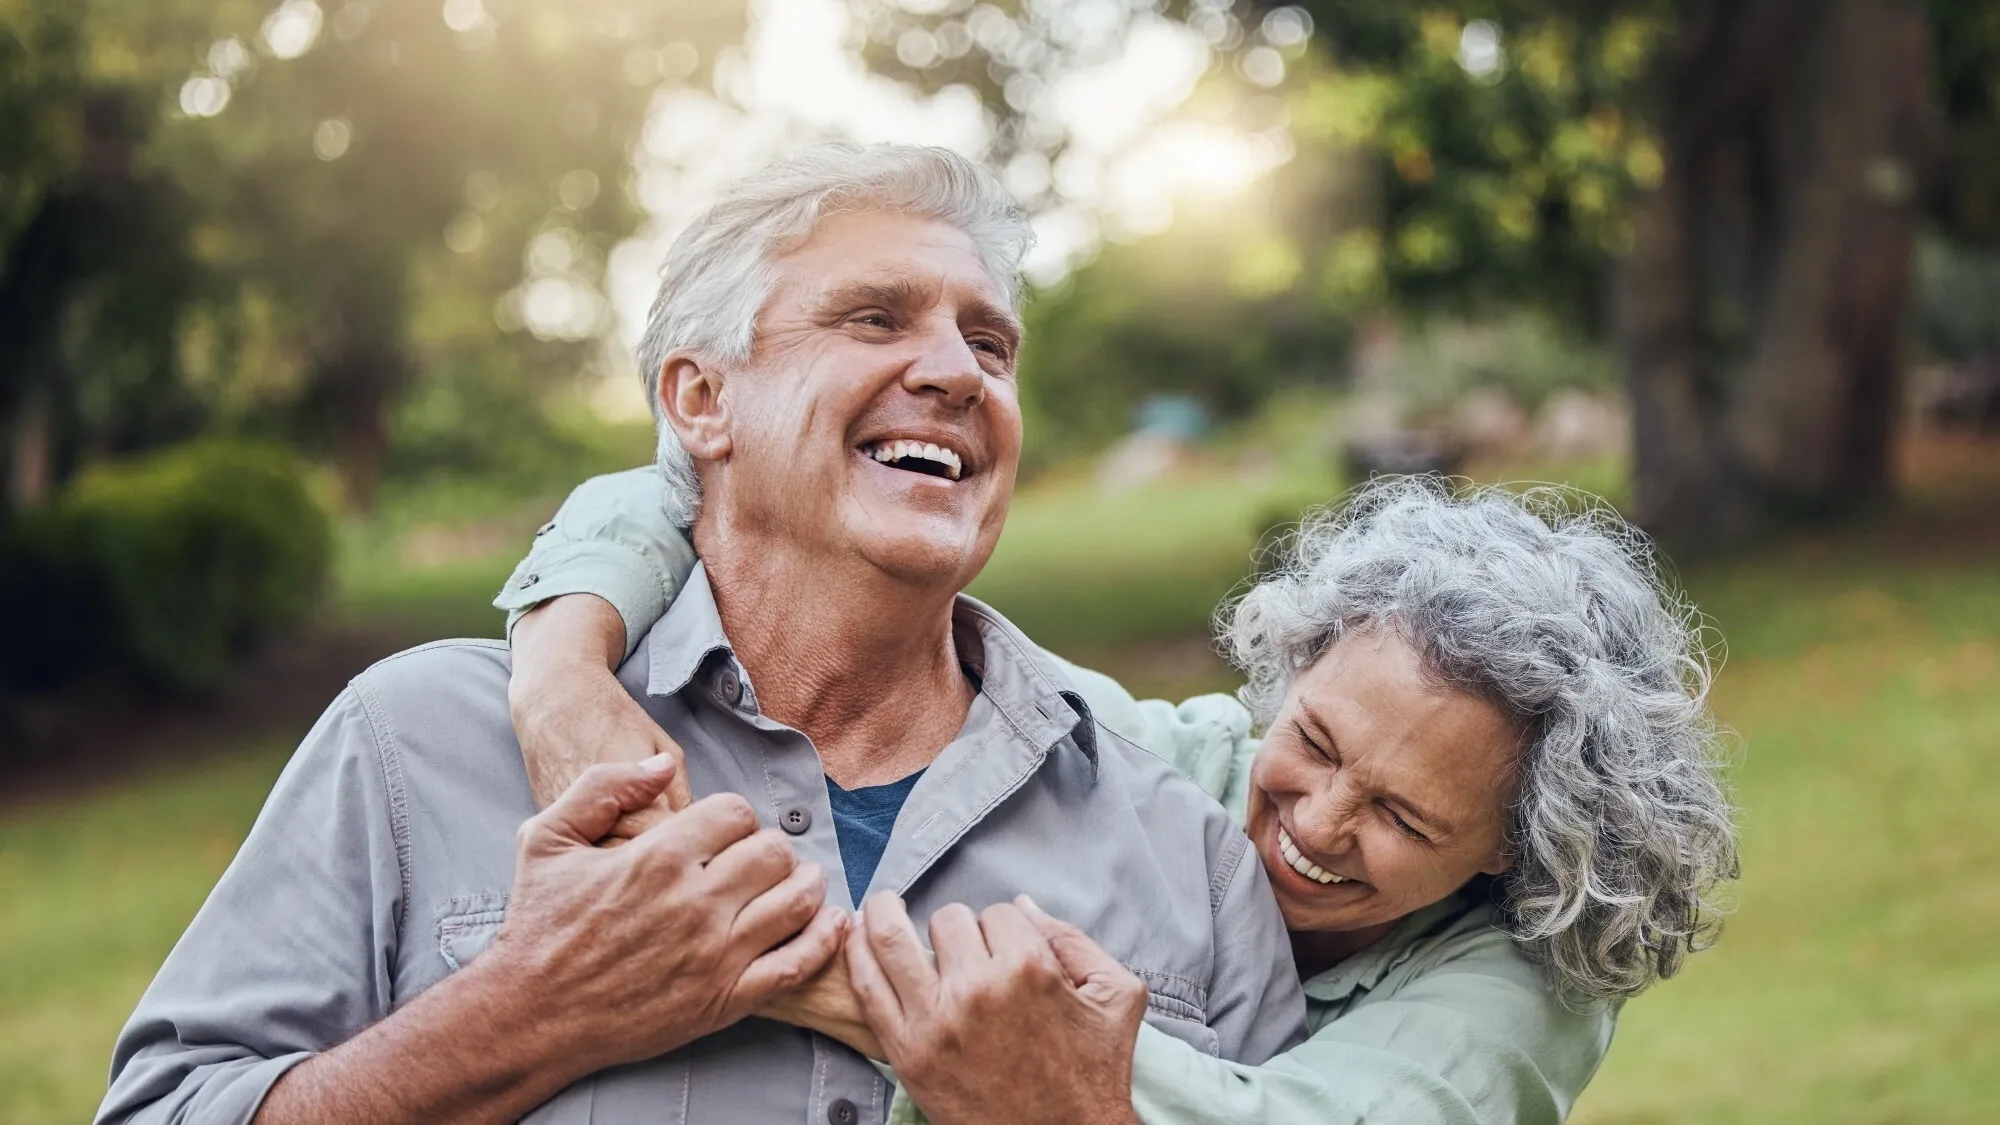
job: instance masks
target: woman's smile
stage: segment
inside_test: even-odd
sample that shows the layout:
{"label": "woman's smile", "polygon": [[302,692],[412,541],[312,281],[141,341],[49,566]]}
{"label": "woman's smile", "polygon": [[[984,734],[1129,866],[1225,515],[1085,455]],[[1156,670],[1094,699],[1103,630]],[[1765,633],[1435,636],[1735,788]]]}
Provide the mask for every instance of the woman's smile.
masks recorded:
{"label": "woman's smile", "polygon": [[1323,868],[1317,863],[1305,856],[1295,841],[1280,823],[1277,828],[1276,839],[1281,858],[1295,871],[1316,883],[1323,885],[1331,885],[1349,882],[1349,878],[1341,876]]}

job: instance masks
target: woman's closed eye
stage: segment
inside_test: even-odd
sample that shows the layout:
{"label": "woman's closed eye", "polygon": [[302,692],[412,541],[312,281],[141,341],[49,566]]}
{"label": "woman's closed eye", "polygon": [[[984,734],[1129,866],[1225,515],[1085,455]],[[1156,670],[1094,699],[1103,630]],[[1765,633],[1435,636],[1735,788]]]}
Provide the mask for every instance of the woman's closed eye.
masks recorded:
{"label": "woman's closed eye", "polygon": [[1296,736],[1318,757],[1330,765],[1338,766],[1340,764],[1338,755],[1330,743],[1324,744],[1310,734],[1302,723],[1294,719],[1293,728]]}
{"label": "woman's closed eye", "polygon": [[1402,816],[1391,806],[1385,804],[1380,807],[1397,831],[1405,836],[1418,841],[1428,843],[1430,839]]}

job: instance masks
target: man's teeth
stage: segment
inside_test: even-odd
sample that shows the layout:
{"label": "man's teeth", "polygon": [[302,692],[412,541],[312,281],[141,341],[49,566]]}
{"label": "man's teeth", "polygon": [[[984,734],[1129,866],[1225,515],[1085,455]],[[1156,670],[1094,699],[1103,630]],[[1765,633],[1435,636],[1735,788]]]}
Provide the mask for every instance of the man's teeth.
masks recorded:
{"label": "man's teeth", "polygon": [[870,455],[874,460],[887,464],[908,458],[922,459],[944,466],[949,479],[958,480],[962,472],[962,463],[958,454],[951,449],[934,444],[907,440],[894,440],[875,444],[870,451]]}
{"label": "man's teeth", "polygon": [[1283,828],[1278,827],[1278,836],[1281,852],[1289,865],[1295,870],[1306,877],[1322,884],[1333,884],[1347,881],[1342,877],[1326,871],[1315,863],[1305,858],[1293,840]]}

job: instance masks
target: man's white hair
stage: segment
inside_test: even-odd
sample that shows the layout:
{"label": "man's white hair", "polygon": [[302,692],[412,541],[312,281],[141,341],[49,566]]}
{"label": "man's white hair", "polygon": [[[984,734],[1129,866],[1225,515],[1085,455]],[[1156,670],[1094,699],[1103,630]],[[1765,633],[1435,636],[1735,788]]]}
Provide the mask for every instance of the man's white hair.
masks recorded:
{"label": "man's white hair", "polygon": [[658,431],[657,463],[665,482],[667,512],[679,527],[692,526],[700,505],[700,484],[691,459],[665,418],[657,388],[667,356],[682,349],[700,352],[712,361],[739,362],[751,355],[755,321],[774,287],[774,261],[806,241],[821,218],[840,213],[883,212],[907,214],[948,223],[970,236],[1007,303],[1018,312],[1021,302],[1020,265],[1034,238],[1024,213],[992,174],[974,162],[947,149],[914,145],[829,143],[801,151],[739,181],[679,235],[668,252],[637,358]]}

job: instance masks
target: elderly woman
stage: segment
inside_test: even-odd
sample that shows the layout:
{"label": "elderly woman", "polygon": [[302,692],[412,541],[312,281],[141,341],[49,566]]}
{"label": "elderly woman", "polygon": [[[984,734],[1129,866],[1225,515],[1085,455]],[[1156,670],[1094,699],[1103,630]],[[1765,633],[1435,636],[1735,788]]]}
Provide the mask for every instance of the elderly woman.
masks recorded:
{"label": "elderly woman", "polygon": [[[1375,481],[1301,526],[1282,567],[1221,614],[1221,639],[1248,681],[1239,696],[1139,703],[1108,678],[1078,669],[1073,676],[1099,722],[1167,757],[1231,809],[1257,849],[1290,930],[1309,1005],[1310,1039],[1260,1067],[1220,1061],[1152,1028],[1141,1029],[1134,1058],[1132,1103],[1146,1122],[1560,1122],[1606,1053],[1619,1005],[1675,971],[1714,935],[1713,888],[1734,873],[1734,834],[1705,697],[1711,675],[1694,610],[1663,587],[1642,537],[1606,508],[1553,491],[1455,490],[1433,479]],[[620,611],[632,636],[657,618],[693,562],[643,471],[589,482],[563,509],[500,601],[518,616],[534,596],[595,592]],[[604,670],[623,642],[551,614],[517,634],[515,713],[534,777],[573,772],[578,758],[643,757],[658,748],[658,733]],[[840,1020],[788,1017],[837,1034]],[[867,1048],[866,1030],[842,1037]]]}

